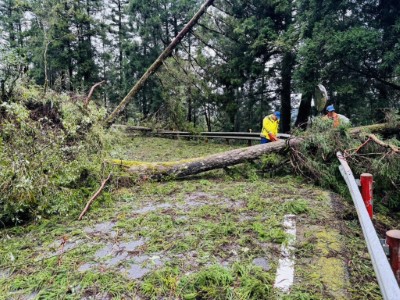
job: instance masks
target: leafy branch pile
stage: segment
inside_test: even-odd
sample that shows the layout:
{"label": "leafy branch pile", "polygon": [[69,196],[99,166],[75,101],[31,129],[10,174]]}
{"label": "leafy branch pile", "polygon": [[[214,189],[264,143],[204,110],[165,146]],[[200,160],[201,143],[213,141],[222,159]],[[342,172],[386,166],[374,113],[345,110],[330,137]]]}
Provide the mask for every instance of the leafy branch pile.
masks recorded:
{"label": "leafy branch pile", "polygon": [[12,223],[17,223],[34,218],[39,219],[43,216],[51,214],[66,214],[76,208],[80,208],[101,178],[101,165],[104,147],[108,143],[100,122],[104,117],[105,111],[92,105],[87,110],[82,107],[82,102],[65,95],[56,94],[52,92],[43,93],[39,88],[32,86],[28,88],[19,85],[12,99],[0,105],[0,219],[3,224]]}
{"label": "leafy branch pile", "polygon": [[[304,140],[296,149],[292,149],[290,162],[296,172],[314,181],[321,186],[334,190],[342,194],[346,194],[348,190],[338,169],[339,162],[336,156],[337,151],[343,152],[355,176],[358,177],[362,173],[371,173],[374,177],[374,197],[388,208],[400,210],[400,153],[392,150],[400,145],[399,139],[391,137],[383,142],[393,147],[391,148],[380,145],[369,138],[369,132],[364,132],[358,135],[354,135],[349,127],[345,126],[341,126],[336,129],[332,128],[332,123],[318,118],[307,131],[302,133],[300,132],[293,133],[297,136],[301,136]],[[390,116],[391,127],[398,128],[400,122],[394,116]]]}

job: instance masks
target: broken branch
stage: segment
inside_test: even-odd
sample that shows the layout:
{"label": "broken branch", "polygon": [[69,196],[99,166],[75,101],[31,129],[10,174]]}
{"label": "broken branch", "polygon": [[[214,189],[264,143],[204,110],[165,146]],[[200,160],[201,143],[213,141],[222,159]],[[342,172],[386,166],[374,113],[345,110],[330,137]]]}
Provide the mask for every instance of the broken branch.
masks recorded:
{"label": "broken branch", "polygon": [[372,134],[371,134],[367,136],[369,137],[369,139],[373,141],[377,144],[383,147],[391,149],[392,151],[396,153],[400,153],[400,149],[399,148],[395,146],[384,142],[379,139],[376,135]]}
{"label": "broken branch", "polygon": [[90,198],[85,207],[81,213],[78,219],[79,220],[83,219],[82,218],[85,214],[89,208],[96,198],[100,195],[106,184],[109,180],[110,179],[112,174],[110,173],[106,179],[102,181],[101,185],[98,191]]}
{"label": "broken branch", "polygon": [[96,88],[102,84],[105,83],[105,80],[102,81],[97,83],[92,86],[88,95],[84,102],[84,107],[86,108],[88,105],[93,93],[95,89]]}

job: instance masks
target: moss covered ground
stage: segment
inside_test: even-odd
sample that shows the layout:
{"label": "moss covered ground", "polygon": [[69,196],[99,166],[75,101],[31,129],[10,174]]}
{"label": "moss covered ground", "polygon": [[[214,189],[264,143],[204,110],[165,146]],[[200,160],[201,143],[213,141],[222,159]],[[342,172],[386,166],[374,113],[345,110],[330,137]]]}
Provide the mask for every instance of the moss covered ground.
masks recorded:
{"label": "moss covered ground", "polygon": [[[350,207],[343,199],[293,176],[262,176],[250,165],[245,164],[225,170],[216,170],[186,179],[166,182],[142,182],[134,185],[118,184],[98,198],[82,221],[77,221],[78,212],[65,216],[39,220],[33,223],[0,230],[0,299],[381,299],[358,224],[355,220],[344,220]],[[236,147],[214,143],[139,137],[116,139],[108,158],[154,162],[187,159],[231,149]],[[286,214],[296,215],[297,233],[295,247],[295,281],[289,293],[283,293],[273,287],[281,246],[293,238],[285,233],[282,223]]]}

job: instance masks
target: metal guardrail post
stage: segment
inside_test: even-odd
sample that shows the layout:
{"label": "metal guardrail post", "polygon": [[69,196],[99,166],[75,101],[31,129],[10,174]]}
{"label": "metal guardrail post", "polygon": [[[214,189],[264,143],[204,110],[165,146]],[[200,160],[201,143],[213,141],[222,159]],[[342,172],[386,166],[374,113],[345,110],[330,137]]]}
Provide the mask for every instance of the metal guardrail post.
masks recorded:
{"label": "metal guardrail post", "polygon": [[339,167],[341,173],[347,184],[357,212],[359,220],[367,246],[372,262],[382,295],[384,300],[396,300],[400,299],[400,290],[380,242],[366,208],[352,172],[341,152],[337,152],[337,156],[341,164]]}
{"label": "metal guardrail post", "polygon": [[400,285],[400,230],[391,230],[386,232],[386,243],[389,245],[390,261],[391,266],[397,281]]}

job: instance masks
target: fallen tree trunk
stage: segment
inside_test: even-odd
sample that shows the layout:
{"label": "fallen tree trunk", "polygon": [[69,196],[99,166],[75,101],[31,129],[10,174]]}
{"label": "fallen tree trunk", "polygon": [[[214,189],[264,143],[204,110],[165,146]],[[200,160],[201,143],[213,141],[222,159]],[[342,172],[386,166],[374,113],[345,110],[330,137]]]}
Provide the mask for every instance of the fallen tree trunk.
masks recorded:
{"label": "fallen tree trunk", "polygon": [[281,140],[271,143],[265,144],[261,144],[249,147],[237,149],[196,159],[179,161],[175,162],[155,163],[138,162],[114,160],[111,162],[126,168],[129,173],[139,174],[141,178],[160,180],[166,177],[180,178],[219,168],[223,168],[259,158],[262,155],[274,152],[278,152],[289,147],[294,147],[300,143],[303,139],[297,138],[287,140]]}
{"label": "fallen tree trunk", "polygon": [[368,131],[372,133],[377,133],[385,135],[395,134],[400,132],[400,130],[399,126],[392,126],[386,123],[382,123],[378,124],[374,124],[365,126],[355,127],[349,129],[350,134],[355,135],[357,135],[364,131],[364,132]]}
{"label": "fallen tree trunk", "polygon": [[[114,164],[122,167],[132,174],[136,174],[143,179],[151,179],[160,180],[169,177],[180,178],[215,169],[227,167],[256,159],[265,154],[274,153],[278,152],[284,149],[295,149],[295,147],[305,140],[301,138],[291,138],[287,140],[280,140],[276,142],[237,149],[204,157],[170,162],[144,162],[116,160],[110,160]],[[386,124],[376,124],[368,126],[353,128],[349,130],[350,134],[356,137],[366,130],[372,132],[399,132],[398,128],[391,127]],[[381,146],[388,146],[384,145],[381,142]]]}

